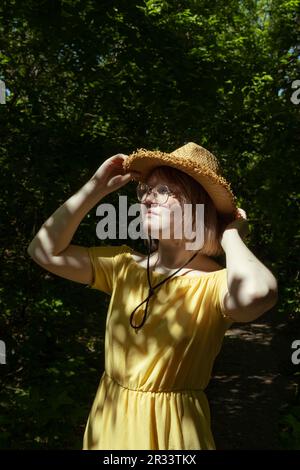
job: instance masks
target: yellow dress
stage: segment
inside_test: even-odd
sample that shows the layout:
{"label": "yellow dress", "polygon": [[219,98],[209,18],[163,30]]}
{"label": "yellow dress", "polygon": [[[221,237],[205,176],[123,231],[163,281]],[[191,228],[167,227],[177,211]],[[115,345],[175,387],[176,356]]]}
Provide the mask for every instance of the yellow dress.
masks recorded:
{"label": "yellow dress", "polygon": [[[93,266],[94,278],[90,287],[111,295],[106,322],[105,347],[105,368],[88,418],[83,441],[83,450],[101,449],[110,450],[157,450],[216,449],[211,429],[209,404],[204,391],[209,382],[214,361],[221,348],[224,334],[234,321],[222,313],[221,299],[227,288],[227,268],[197,277],[177,276],[173,277],[156,290],[148,305],[148,316],[145,323],[138,333],[130,326],[129,317],[134,308],[148,296],[147,270],[134,261],[131,255],[132,249],[126,245],[119,246],[89,247],[88,251]],[[151,272],[152,286],[166,278],[165,274]],[[146,303],[135,313],[134,322],[140,323]]]}

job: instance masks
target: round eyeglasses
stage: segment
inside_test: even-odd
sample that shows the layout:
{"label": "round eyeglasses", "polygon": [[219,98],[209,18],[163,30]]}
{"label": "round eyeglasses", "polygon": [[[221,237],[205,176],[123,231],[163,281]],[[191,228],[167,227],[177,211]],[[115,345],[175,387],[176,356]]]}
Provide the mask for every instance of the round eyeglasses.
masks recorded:
{"label": "round eyeglasses", "polygon": [[144,199],[144,196],[149,194],[150,192],[154,194],[155,199],[158,204],[163,204],[167,202],[169,196],[172,195],[176,195],[177,193],[173,191],[170,190],[167,185],[161,184],[159,184],[154,188],[150,186],[145,183],[139,183],[136,190],[137,192],[137,197],[140,202]]}

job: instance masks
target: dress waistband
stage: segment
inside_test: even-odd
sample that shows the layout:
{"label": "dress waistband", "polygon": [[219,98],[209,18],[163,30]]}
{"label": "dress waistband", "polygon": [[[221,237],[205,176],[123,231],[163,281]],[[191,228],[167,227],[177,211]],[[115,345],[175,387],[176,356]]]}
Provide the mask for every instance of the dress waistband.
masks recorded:
{"label": "dress waistband", "polygon": [[102,378],[102,379],[107,378],[123,389],[135,392],[149,393],[153,393],[160,394],[158,393],[171,394],[191,394],[200,392],[205,393],[203,389],[183,389],[161,390],[145,390],[138,388],[131,388],[122,384],[119,383],[116,379],[112,377],[105,371],[104,372]]}

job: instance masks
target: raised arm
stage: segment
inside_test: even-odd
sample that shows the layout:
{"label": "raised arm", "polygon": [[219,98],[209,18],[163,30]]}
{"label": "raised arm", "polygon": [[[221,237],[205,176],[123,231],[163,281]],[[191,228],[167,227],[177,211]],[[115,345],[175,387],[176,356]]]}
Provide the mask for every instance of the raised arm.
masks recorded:
{"label": "raised arm", "polygon": [[81,188],[57,209],[43,224],[29,245],[27,251],[31,258],[38,264],[50,272],[67,279],[84,284],[90,284],[92,281],[92,266],[86,248],[79,246],[70,244],[74,234],[83,218],[102,198],[126,184],[139,174],[132,172],[124,173],[122,162],[128,156],[123,154],[118,154],[107,159],[99,168],[88,182],[84,184]]}
{"label": "raised arm", "polygon": [[243,240],[243,235],[247,234],[248,228],[248,224],[245,211],[239,209],[240,218],[228,225],[223,234],[221,243],[226,255],[226,262],[228,281],[228,289],[223,298],[224,311],[227,316],[238,322],[250,322],[256,319],[269,310],[277,303],[278,297],[278,287],[276,278],[273,274],[250,250],[245,244]]}

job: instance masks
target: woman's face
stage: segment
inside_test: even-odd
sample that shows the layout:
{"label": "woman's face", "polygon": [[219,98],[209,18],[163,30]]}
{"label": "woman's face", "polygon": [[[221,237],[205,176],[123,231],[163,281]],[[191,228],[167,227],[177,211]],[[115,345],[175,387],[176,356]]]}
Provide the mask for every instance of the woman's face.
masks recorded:
{"label": "woman's face", "polygon": [[183,212],[182,192],[179,187],[162,176],[153,171],[146,182],[147,185],[155,189],[156,185],[166,185],[171,193],[167,198],[166,202],[161,204],[157,201],[153,192],[145,194],[141,202],[142,227],[144,232],[147,236],[150,234],[151,238],[160,239],[174,239],[183,238],[183,227],[181,228],[181,224],[183,220]]}

